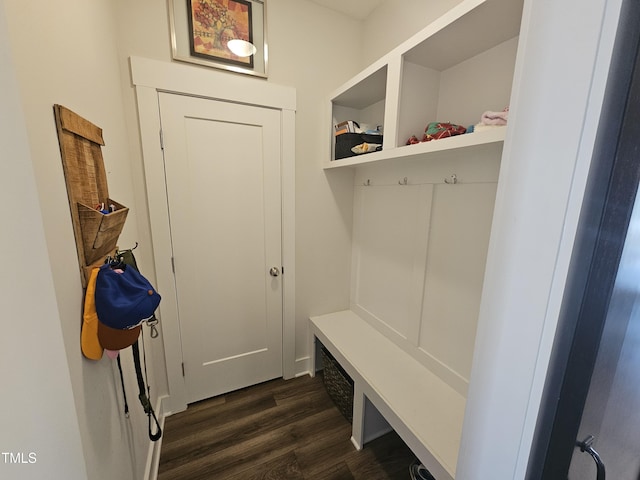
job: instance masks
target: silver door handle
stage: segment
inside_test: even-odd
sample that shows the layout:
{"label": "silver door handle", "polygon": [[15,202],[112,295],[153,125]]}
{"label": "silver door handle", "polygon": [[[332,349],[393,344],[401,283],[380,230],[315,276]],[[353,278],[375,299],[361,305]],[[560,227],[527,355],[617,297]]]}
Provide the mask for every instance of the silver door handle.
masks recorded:
{"label": "silver door handle", "polygon": [[270,271],[269,269],[269,274],[273,277],[278,277],[280,274],[280,270],[276,267],[271,267]]}

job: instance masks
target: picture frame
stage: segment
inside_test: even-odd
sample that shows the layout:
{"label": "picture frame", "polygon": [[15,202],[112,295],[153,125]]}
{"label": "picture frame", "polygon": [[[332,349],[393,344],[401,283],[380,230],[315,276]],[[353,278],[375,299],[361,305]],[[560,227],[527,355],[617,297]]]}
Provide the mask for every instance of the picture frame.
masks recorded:
{"label": "picture frame", "polygon": [[224,70],[266,78],[268,53],[266,37],[265,6],[266,0],[169,0],[169,13],[171,32],[172,56],[173,60],[191,63]]}

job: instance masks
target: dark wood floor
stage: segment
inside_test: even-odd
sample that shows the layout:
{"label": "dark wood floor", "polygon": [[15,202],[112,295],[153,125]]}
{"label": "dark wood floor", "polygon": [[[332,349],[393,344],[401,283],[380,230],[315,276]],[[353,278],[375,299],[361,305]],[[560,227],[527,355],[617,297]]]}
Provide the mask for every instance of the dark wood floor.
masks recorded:
{"label": "dark wood floor", "polygon": [[394,432],[367,444],[362,451],[356,451],[350,441],[351,425],[339,412],[325,391],[320,374],[315,378],[306,376],[291,380],[276,380],[191,405],[186,411],[166,418],[158,478],[162,480],[210,480],[267,480],[360,480],[409,479],[408,466],[416,458]]}

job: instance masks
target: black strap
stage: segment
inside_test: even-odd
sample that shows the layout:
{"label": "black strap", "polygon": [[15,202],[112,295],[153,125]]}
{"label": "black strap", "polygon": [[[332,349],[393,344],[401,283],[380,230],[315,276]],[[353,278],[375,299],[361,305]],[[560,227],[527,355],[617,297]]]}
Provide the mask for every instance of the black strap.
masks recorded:
{"label": "black strap", "polygon": [[[136,374],[139,390],[139,399],[142,406],[148,417],[148,431],[150,440],[155,442],[161,438],[162,434],[161,428],[149,399],[150,388],[145,389],[145,380],[142,373],[141,363],[140,359],[139,338],[132,346]],[[152,422],[151,418],[152,416],[156,426],[156,433],[152,433]],[[146,354],[145,356],[145,374],[146,372]]]}
{"label": "black strap", "polygon": [[[150,387],[145,388],[145,381],[147,377],[146,360],[146,352],[144,348],[143,330],[141,328],[141,335],[137,341],[132,345],[133,356],[139,392],[139,399],[144,411],[148,417],[148,430],[150,440],[155,442],[161,438],[162,434],[162,430],[159,423],[150,401]],[[135,268],[135,270],[139,271],[135,257],[132,252],[133,248],[128,250],[118,251],[118,255],[122,262]],[[143,377],[140,358],[140,353],[139,342],[142,343],[144,359],[144,377]],[[152,433],[152,416],[156,426],[156,433]],[[124,391],[124,382],[123,384],[123,393]],[[125,406],[126,404],[126,395],[125,397]]]}
{"label": "black strap", "polygon": [[128,418],[129,416],[129,410],[126,393],[124,382],[123,373],[121,363],[120,355],[118,353],[117,358],[117,363],[119,371],[122,389],[124,401],[124,412],[126,417]]}

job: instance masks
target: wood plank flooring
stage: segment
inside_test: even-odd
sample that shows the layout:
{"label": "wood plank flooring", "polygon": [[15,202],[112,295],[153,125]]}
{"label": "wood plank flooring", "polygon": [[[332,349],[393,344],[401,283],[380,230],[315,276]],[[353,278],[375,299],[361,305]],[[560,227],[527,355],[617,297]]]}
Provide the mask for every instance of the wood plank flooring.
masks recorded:
{"label": "wood plank flooring", "polygon": [[313,378],[306,376],[286,381],[279,379],[191,405],[186,411],[169,417],[165,420],[164,436],[161,451],[158,480],[167,480],[361,480],[409,479],[409,464],[415,459],[414,455],[396,434],[392,432],[366,445],[362,451],[356,451],[350,441],[351,425],[339,412],[327,394],[320,375]]}

